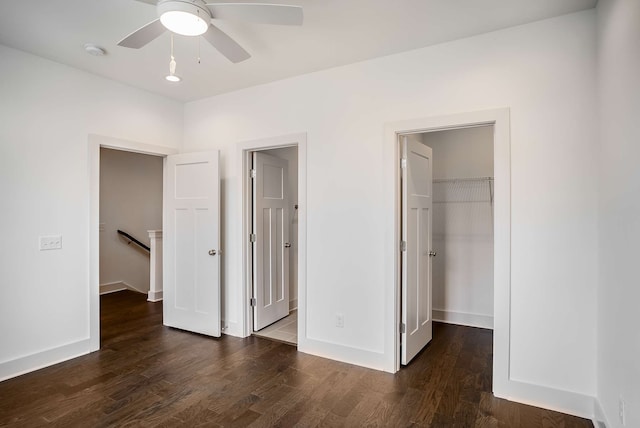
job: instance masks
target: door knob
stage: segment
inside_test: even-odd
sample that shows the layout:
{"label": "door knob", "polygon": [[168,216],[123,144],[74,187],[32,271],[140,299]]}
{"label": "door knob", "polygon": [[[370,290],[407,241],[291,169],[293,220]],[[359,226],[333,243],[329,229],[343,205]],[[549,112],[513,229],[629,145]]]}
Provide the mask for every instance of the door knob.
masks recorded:
{"label": "door knob", "polygon": [[216,250],[212,249],[208,251],[208,254],[211,256],[215,256],[216,254]]}
{"label": "door knob", "polygon": [[285,243],[284,246],[286,248],[290,248],[291,246],[291,244],[289,243]]}
{"label": "door knob", "polygon": [[435,257],[437,253],[434,251],[429,251],[429,256],[431,257]]}

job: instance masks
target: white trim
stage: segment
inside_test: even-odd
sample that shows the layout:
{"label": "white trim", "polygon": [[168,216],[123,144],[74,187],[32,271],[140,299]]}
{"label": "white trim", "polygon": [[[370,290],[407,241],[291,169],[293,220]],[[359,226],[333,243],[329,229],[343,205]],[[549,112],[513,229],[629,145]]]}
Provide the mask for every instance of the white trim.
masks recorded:
{"label": "white trim", "polygon": [[158,302],[163,300],[163,291],[152,291],[150,290],[147,294],[148,296],[147,301],[152,302]]}
{"label": "white trim", "polygon": [[507,384],[507,388],[501,390],[500,393],[493,392],[496,397],[551,410],[584,418],[592,419],[594,414],[595,397],[584,395],[579,393],[552,388],[528,383],[510,379]]}
{"label": "white trim", "polygon": [[88,153],[89,159],[88,166],[89,188],[89,240],[88,244],[89,252],[89,275],[88,279],[89,289],[89,351],[95,351],[100,349],[100,307],[99,296],[100,292],[99,279],[99,232],[100,166],[100,151],[101,147],[165,157],[168,155],[178,153],[177,149],[161,146],[157,146],[97,135],[89,133],[88,140]]}
{"label": "white trim", "polygon": [[93,352],[90,339],[85,339],[79,341],[26,356],[0,363],[0,382],[8,379],[65,361]]}
{"label": "white trim", "polygon": [[494,317],[490,315],[462,312],[451,311],[432,308],[432,320],[446,323],[466,326],[489,329],[493,329],[494,321]]}
{"label": "white trim", "polygon": [[[147,230],[150,241],[150,262],[149,269],[150,275],[149,280],[148,301],[153,302],[157,302],[163,300],[163,244],[162,239],[163,235],[162,230]],[[164,185],[164,176],[163,178],[163,187]]]}
{"label": "white trim", "polygon": [[[241,314],[242,322],[240,326],[243,338],[251,335],[251,309],[249,301],[249,290],[251,286],[249,279],[250,269],[248,265],[250,223],[248,198],[250,186],[249,177],[249,155],[251,151],[296,146],[298,150],[298,270],[298,349],[307,353],[306,323],[306,210],[307,168],[307,137],[306,132],[237,143],[236,147],[238,170],[242,176],[239,181],[240,211],[242,218],[242,241],[240,257],[242,261]],[[229,323],[224,333],[233,335],[231,323]]]}
{"label": "white trim", "polygon": [[147,292],[139,289],[123,281],[109,282],[111,283],[100,284],[100,295],[107,294],[120,291],[127,290],[143,294],[147,294]]}
{"label": "white trim", "polygon": [[107,283],[103,284],[100,284],[99,289],[99,294],[101,295],[108,294],[116,292],[123,291],[128,289],[124,282],[122,281],[118,281],[116,282]]}
{"label": "white trim", "polygon": [[300,340],[298,337],[298,351],[317,356],[377,370],[381,371],[385,369],[385,354],[366,349],[362,349],[310,338],[306,337],[304,343],[304,349],[300,349]]}
{"label": "white trim", "polygon": [[295,299],[290,300],[289,305],[289,311],[293,311],[298,309],[298,300],[297,298]]}
{"label": "white trim", "polygon": [[383,173],[386,217],[385,238],[385,259],[392,260],[385,272],[385,283],[390,285],[385,289],[385,370],[394,373],[399,369],[399,339],[398,326],[400,321],[399,280],[399,258],[397,249],[399,240],[399,170],[400,160],[398,135],[449,129],[471,126],[494,125],[494,174],[495,180],[494,221],[494,336],[493,390],[497,396],[507,390],[509,381],[510,341],[510,228],[511,222],[510,209],[511,199],[510,182],[510,137],[509,108],[498,109],[408,120],[386,124],[382,150],[383,159],[387,159]]}
{"label": "white trim", "polygon": [[91,134],[89,136],[89,141],[99,144],[100,147],[117,150],[163,157],[179,153],[178,149],[163,146],[159,146],[143,143],[104,136]]}
{"label": "white trim", "polygon": [[222,333],[228,335],[236,337],[242,338],[246,337],[244,330],[244,323],[233,321],[228,321],[222,320],[222,324],[223,326],[221,330]]}

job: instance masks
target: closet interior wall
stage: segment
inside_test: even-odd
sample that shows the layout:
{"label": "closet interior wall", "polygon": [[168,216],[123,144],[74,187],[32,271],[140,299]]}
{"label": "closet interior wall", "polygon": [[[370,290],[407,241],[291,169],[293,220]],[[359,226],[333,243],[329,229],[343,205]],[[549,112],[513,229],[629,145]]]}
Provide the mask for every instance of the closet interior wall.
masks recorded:
{"label": "closet interior wall", "polygon": [[435,132],[421,134],[422,142],[433,149],[433,250],[438,252],[432,263],[433,293],[433,319],[441,321],[493,329],[493,125]]}

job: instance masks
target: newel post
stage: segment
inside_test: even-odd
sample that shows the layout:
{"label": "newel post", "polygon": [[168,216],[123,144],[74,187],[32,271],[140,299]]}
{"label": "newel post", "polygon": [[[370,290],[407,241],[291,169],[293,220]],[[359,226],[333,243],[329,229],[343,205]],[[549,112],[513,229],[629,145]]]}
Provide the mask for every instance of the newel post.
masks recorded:
{"label": "newel post", "polygon": [[150,286],[148,294],[148,301],[155,302],[163,300],[162,277],[162,263],[163,259],[162,250],[162,230],[148,230],[150,241]]}

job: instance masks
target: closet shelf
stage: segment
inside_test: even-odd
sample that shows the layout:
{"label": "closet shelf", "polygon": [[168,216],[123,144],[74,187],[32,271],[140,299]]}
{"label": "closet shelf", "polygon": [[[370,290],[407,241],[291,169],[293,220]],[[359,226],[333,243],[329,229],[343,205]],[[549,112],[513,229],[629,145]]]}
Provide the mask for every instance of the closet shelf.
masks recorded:
{"label": "closet shelf", "polygon": [[468,177],[466,178],[450,178],[432,179],[433,184],[434,183],[438,183],[459,182],[466,182],[481,181],[479,182],[488,181],[492,181],[495,179],[492,177]]}
{"label": "closet shelf", "polygon": [[434,185],[433,190],[433,199],[435,204],[462,203],[489,203],[493,206],[494,188],[493,190],[494,177],[465,177],[463,178],[437,178],[432,180]]}

